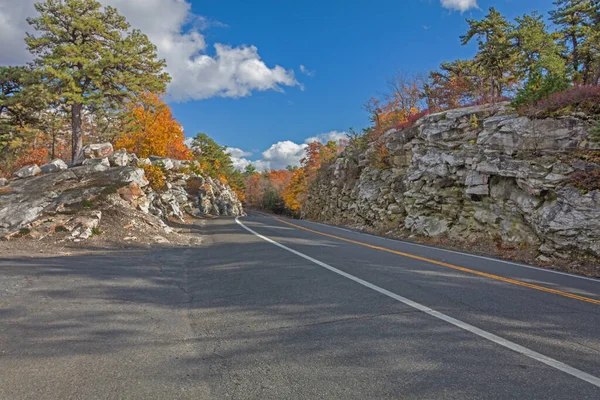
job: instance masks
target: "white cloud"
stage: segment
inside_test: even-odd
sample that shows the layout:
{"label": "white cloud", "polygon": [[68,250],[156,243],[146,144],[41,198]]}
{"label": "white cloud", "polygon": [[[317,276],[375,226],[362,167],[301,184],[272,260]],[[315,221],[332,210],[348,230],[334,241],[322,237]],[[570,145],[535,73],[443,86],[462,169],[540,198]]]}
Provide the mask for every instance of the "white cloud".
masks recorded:
{"label": "white cloud", "polygon": [[258,171],[284,169],[289,165],[294,166],[300,166],[300,160],[305,157],[307,144],[297,144],[288,140],[286,141],[281,141],[272,145],[270,148],[262,153],[263,158],[253,163]]}
{"label": "white cloud", "polygon": [[229,154],[233,157],[242,157],[251,156],[252,154],[252,152],[247,152],[243,150],[238,148],[228,147],[227,149],[226,147],[225,153]]}
{"label": "white cloud", "polygon": [[234,168],[239,170],[243,170],[249,165],[253,163],[244,157],[252,156],[252,153],[241,150],[243,149],[228,147],[225,152],[230,155]]}
{"label": "white cloud", "polygon": [[300,71],[304,74],[310,77],[313,77],[315,75],[315,71],[312,71],[307,68],[303,65],[300,65]]}
{"label": "white cloud", "polygon": [[227,148],[226,152],[230,154],[233,164],[237,169],[242,170],[248,165],[252,164],[259,171],[284,169],[288,166],[300,166],[300,160],[306,156],[306,149],[310,143],[317,141],[325,144],[329,141],[339,141],[347,138],[347,133],[333,130],[306,139],[303,144],[298,144],[289,140],[277,142],[261,154],[262,158],[253,162],[247,158],[253,154],[238,148]]}
{"label": "white cloud", "polygon": [[306,139],[305,143],[309,143],[317,141],[325,144],[330,141],[338,142],[341,140],[347,139],[347,132],[341,132],[334,130],[320,134],[310,138]]}
{"label": "white cloud", "polygon": [[473,9],[479,8],[478,5],[477,0],[441,0],[442,7],[449,9],[458,11],[463,12]]}
{"label": "white cloud", "polygon": [[[204,99],[217,96],[238,98],[251,95],[253,91],[282,90],[282,86],[301,86],[296,79],[292,70],[288,70],[280,66],[268,67],[261,58],[255,46],[244,46],[232,47],[218,43],[214,44],[215,56],[207,54],[208,47],[201,31],[210,27],[223,26],[225,24],[192,14],[190,0],[143,0],[143,7],[140,0],[103,0],[102,3],[116,7],[134,27],[142,30],[158,48],[159,57],[166,59],[168,65],[167,69],[173,79],[168,90],[171,98],[177,101]],[[30,60],[23,41],[26,31],[32,31],[25,18],[36,14],[31,4],[38,0],[2,0],[0,7],[0,64],[20,64]],[[193,27],[186,31],[187,26]]]}

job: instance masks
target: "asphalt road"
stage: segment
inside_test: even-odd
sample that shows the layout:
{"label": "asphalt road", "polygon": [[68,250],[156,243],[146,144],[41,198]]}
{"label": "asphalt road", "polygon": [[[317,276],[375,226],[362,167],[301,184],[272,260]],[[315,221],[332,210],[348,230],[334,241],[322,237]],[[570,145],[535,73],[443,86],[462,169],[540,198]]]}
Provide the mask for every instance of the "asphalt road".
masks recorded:
{"label": "asphalt road", "polygon": [[12,399],[510,399],[600,399],[600,281],[366,235],[305,221],[280,220],[257,213],[241,219],[216,219],[196,228],[206,239],[199,248],[161,248],[107,252],[91,256],[0,259],[0,399]]}

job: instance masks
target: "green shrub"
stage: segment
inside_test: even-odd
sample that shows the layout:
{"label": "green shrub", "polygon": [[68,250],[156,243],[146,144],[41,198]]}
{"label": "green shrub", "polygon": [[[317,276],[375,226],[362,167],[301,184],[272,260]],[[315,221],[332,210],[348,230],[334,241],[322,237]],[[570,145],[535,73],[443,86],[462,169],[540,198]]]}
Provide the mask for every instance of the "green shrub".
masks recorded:
{"label": "green shrub", "polygon": [[543,76],[538,74],[532,77],[527,81],[522,89],[518,91],[515,98],[512,102],[512,106],[516,109],[521,109],[524,107],[529,106],[556,93],[562,92],[569,88],[570,84],[567,77],[558,75],[550,74]]}

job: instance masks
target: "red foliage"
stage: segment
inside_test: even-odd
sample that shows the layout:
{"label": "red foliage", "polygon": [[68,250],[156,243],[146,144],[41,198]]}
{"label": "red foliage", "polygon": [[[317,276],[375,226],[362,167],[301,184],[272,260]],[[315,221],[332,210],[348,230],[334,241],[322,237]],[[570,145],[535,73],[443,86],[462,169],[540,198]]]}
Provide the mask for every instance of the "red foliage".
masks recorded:
{"label": "red foliage", "polygon": [[418,113],[409,115],[407,120],[399,123],[394,126],[395,129],[403,129],[411,127],[420,119],[425,116],[430,114],[430,110],[425,110]]}
{"label": "red foliage", "polygon": [[519,111],[530,117],[546,117],[561,110],[570,108],[574,111],[579,111],[591,115],[600,115],[600,86],[596,85],[589,85],[585,86],[578,86],[570,88],[562,92],[556,93],[532,105],[523,108]]}
{"label": "red foliage", "polygon": [[19,157],[14,161],[13,168],[15,171],[25,166],[28,166],[33,164],[42,165],[49,161],[49,153],[47,149],[43,147],[39,147],[37,148],[28,150],[19,155]]}
{"label": "red foliage", "polygon": [[571,177],[571,183],[576,187],[587,192],[600,189],[600,169],[595,169],[590,171],[579,171],[575,173]]}

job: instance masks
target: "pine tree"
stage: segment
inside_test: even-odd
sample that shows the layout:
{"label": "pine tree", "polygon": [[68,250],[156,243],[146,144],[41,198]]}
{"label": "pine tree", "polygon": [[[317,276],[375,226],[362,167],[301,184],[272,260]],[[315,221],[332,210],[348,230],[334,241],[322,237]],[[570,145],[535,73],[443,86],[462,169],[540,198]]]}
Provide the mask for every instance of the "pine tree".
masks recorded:
{"label": "pine tree", "polygon": [[553,4],[557,9],[550,12],[551,20],[559,27],[563,42],[568,50],[565,56],[574,73],[574,81],[589,84],[597,84],[600,77],[600,46],[598,42],[600,38],[600,0],[556,0]]}
{"label": "pine tree", "polygon": [[486,77],[489,81],[490,93],[490,97],[492,101],[504,94],[505,89],[513,83],[515,78],[512,73],[514,66],[514,53],[509,36],[512,26],[493,6],[482,21],[466,19],[469,25],[469,29],[465,35],[461,36],[461,41],[463,45],[468,44],[473,38],[477,37],[478,43],[478,53],[475,58],[475,64],[481,68]]}
{"label": "pine tree", "polygon": [[158,93],[163,92],[169,79],[168,75],[164,72],[165,62],[157,59],[156,48],[140,30],[132,30],[126,20],[112,7],[102,7],[100,3],[94,0],[48,0],[34,5],[40,16],[27,20],[41,35],[27,34],[26,42],[30,51],[35,57],[34,63],[41,71],[50,90],[60,96],[62,102],[70,107],[72,131],[72,161],[78,160],[83,144],[82,121],[82,111],[95,105],[111,105],[119,103],[146,90]]}
{"label": "pine tree", "polygon": [[516,71],[519,79],[524,81],[523,88],[518,92],[513,104],[516,108],[537,101],[553,93],[565,90],[569,85],[566,63],[562,56],[563,46],[554,41],[553,35],[547,31],[547,27],[541,15],[535,13],[516,18],[517,25],[510,35],[517,50],[516,63]]}

